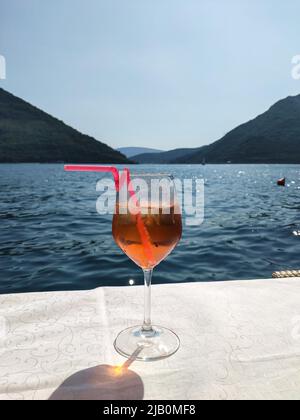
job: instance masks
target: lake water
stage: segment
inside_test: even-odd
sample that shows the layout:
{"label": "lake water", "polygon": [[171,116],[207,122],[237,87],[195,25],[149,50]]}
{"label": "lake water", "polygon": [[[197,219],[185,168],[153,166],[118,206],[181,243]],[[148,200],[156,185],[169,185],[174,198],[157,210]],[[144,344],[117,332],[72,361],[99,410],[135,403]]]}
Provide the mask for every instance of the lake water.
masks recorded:
{"label": "lake water", "polygon": [[[101,286],[127,286],[132,279],[135,284],[142,284],[142,272],[116,247],[111,234],[111,216],[100,216],[96,211],[95,203],[99,195],[95,188],[99,175],[90,173],[64,173],[62,165],[50,165],[24,164],[18,165],[0,165],[0,219],[1,223],[0,240],[0,293],[85,289]],[[200,226],[185,226],[181,242],[169,257],[156,268],[153,283],[170,283],[262,278],[271,277],[273,271],[287,269],[300,269],[299,248],[300,238],[297,234],[300,229],[300,165],[175,165],[169,166],[139,165],[138,170],[170,172],[181,178],[201,177],[205,178],[205,222]],[[287,176],[287,187],[283,188],[276,185],[277,178]]]}

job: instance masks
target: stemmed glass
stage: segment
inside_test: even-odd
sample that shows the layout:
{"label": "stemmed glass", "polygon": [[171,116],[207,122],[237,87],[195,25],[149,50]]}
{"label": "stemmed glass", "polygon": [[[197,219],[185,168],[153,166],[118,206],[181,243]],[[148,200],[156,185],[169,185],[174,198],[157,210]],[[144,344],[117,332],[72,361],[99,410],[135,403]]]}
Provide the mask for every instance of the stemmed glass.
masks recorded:
{"label": "stemmed glass", "polygon": [[128,358],[135,353],[137,360],[149,361],[162,359],[170,356],[178,350],[180,343],[178,336],[173,332],[166,328],[152,325],[151,318],[151,281],[154,268],[173,250],[180,240],[182,232],[182,223],[180,207],[178,202],[173,178],[162,174],[139,174],[131,176],[130,184],[126,186],[126,191],[122,188],[117,192],[116,205],[113,220],[112,231],[115,241],[125,254],[137,264],[144,271],[144,320],[142,325],[128,328],[119,333],[114,343],[117,352]]}

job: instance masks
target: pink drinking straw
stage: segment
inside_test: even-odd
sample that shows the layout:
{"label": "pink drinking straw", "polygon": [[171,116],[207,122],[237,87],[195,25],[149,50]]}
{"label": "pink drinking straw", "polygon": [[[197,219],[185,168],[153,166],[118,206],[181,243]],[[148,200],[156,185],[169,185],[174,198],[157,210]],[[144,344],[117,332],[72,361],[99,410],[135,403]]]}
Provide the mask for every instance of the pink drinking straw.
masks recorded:
{"label": "pink drinking straw", "polygon": [[[139,208],[138,201],[135,196],[135,192],[130,188],[128,188],[130,183],[130,172],[128,168],[124,168],[125,178],[124,176],[120,178],[118,168],[111,166],[87,165],[65,165],[64,168],[65,171],[95,172],[105,172],[112,173],[114,179],[116,191],[119,192],[125,181],[127,184],[128,191],[130,195],[135,201],[135,205]],[[150,263],[155,263],[151,246],[151,241],[149,233],[143,221],[142,216],[140,210],[137,215],[137,226],[143,246],[145,253],[147,258]]]}
{"label": "pink drinking straw", "polygon": [[[113,174],[116,190],[118,192],[120,188],[119,175],[117,168],[110,166],[89,165],[65,165],[64,168],[65,171],[70,171],[91,172],[109,172]],[[129,169],[125,169],[123,170],[129,174]]]}

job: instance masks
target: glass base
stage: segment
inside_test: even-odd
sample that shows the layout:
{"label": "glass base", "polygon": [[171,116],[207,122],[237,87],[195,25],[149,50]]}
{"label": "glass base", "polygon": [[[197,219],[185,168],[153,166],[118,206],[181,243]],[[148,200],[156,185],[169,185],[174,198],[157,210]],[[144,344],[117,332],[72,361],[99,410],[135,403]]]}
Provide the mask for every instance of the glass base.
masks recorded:
{"label": "glass base", "polygon": [[134,326],[136,327],[131,327],[120,332],[115,341],[114,346],[117,352],[123,356],[133,361],[135,360],[144,361],[154,361],[169,357],[175,353],[179,349],[180,343],[179,337],[175,333],[168,329],[163,327],[153,326],[151,330],[145,330],[140,326]]}

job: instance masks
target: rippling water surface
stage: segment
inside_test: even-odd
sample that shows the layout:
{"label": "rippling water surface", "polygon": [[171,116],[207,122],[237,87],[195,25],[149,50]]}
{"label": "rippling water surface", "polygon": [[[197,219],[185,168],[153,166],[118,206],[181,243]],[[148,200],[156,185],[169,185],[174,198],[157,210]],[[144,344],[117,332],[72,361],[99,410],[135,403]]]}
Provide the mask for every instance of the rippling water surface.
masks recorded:
{"label": "rippling water surface", "polygon": [[[58,290],[85,289],[102,286],[128,285],[130,279],[137,284],[142,284],[141,272],[115,245],[111,233],[111,216],[101,216],[97,214],[95,204],[99,195],[95,187],[100,175],[88,173],[64,173],[62,165],[36,165],[0,165],[0,221],[1,225],[0,240],[0,293]],[[285,269],[300,269],[299,252],[300,232],[300,165],[218,165],[194,166],[187,165],[155,166],[139,165],[138,170],[171,172],[178,177],[203,177],[205,181],[205,221],[200,227],[184,227],[183,239],[170,256],[155,269],[154,283],[263,278],[270,277],[273,271]],[[287,176],[287,188],[276,186],[276,179]]]}

